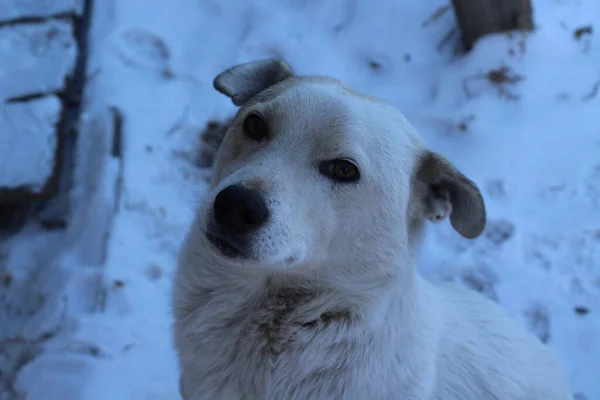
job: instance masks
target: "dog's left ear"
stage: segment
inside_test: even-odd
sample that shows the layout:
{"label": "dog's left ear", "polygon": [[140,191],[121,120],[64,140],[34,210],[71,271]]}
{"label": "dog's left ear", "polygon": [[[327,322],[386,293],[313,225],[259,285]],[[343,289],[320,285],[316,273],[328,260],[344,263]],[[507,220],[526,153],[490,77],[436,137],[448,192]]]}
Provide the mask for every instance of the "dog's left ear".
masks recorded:
{"label": "dog's left ear", "polygon": [[482,196],[476,185],[459,171],[446,159],[440,155],[426,150],[420,157],[414,178],[413,192],[411,200],[411,213],[413,217],[425,218],[435,223],[439,223],[449,216],[452,227],[464,237],[470,239],[478,237],[484,230],[486,223],[486,211]]}
{"label": "dog's left ear", "polygon": [[236,106],[241,106],[253,97],[264,90],[294,75],[290,66],[283,61],[278,59],[266,59],[238,65],[232,67],[219,74],[214,80],[213,84],[216,90],[230,97]]}

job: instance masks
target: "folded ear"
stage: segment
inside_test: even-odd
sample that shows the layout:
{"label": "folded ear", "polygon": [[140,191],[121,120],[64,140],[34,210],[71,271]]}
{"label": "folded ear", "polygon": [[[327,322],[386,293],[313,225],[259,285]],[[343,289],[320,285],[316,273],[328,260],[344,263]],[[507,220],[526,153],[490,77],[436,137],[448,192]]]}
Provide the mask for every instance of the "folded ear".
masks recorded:
{"label": "folded ear", "polygon": [[221,73],[214,79],[213,84],[216,90],[230,97],[236,106],[241,106],[253,97],[264,90],[294,75],[290,66],[283,61],[278,59],[266,59],[233,66]]}
{"label": "folded ear", "polygon": [[414,216],[428,219],[435,223],[439,223],[449,216],[451,224],[456,231],[464,237],[470,239],[478,237],[484,230],[486,223],[486,211],[482,196],[476,185],[459,171],[446,159],[438,154],[428,151],[421,156],[418,163],[415,178],[413,193],[411,200],[411,211]]}

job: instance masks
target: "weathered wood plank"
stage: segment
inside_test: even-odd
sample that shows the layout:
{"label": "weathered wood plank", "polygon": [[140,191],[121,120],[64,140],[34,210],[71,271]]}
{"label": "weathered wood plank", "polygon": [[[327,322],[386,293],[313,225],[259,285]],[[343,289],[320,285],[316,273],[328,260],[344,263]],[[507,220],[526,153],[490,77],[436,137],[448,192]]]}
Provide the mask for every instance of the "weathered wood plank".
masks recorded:
{"label": "weathered wood plank", "polygon": [[[121,145],[121,140],[123,117],[117,109],[99,109],[89,112],[86,118],[80,120],[78,127],[79,137],[77,143],[74,167],[74,184],[71,193],[72,205],[68,241],[72,241],[73,252],[81,262],[87,265],[101,266],[105,264],[107,251],[106,246],[119,200],[121,187],[123,162],[118,151]],[[95,230],[88,229],[93,225]]]}
{"label": "weathered wood plank", "polygon": [[83,0],[0,0],[0,23],[8,21],[29,19],[36,18],[45,18],[58,15],[73,14],[80,15],[83,9]]}
{"label": "weathered wood plank", "polygon": [[0,100],[19,98],[40,94],[53,93],[63,90],[65,86],[65,79],[73,73],[77,55],[77,44],[73,34],[73,28],[71,22],[56,20],[51,20],[45,23],[10,25],[0,28]]}
{"label": "weathered wood plank", "polygon": [[53,95],[29,101],[5,104],[0,107],[0,164],[0,204],[7,191],[22,191],[39,194],[43,193],[47,184],[51,180],[56,160],[58,141],[57,126],[61,117],[61,103],[58,97]]}

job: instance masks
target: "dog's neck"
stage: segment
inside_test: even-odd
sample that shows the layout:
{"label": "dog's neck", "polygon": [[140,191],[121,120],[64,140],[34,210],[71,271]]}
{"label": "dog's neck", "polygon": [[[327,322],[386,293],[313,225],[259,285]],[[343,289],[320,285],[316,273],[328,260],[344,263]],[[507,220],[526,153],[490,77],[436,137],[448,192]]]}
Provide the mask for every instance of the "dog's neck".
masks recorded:
{"label": "dog's neck", "polygon": [[[411,257],[394,260],[400,265],[395,265],[389,260],[372,260],[372,263],[381,264],[380,269],[374,264],[370,266],[368,275],[358,276],[343,265],[326,266],[312,265],[290,270],[278,270],[231,264],[225,266],[222,259],[204,252],[199,254],[195,245],[197,239],[192,235],[183,248],[179,284],[187,289],[185,298],[181,298],[178,304],[185,307],[180,311],[187,314],[185,305],[196,308],[203,302],[219,302],[229,309],[243,309],[250,311],[249,305],[253,305],[253,309],[264,307],[270,309],[277,308],[277,313],[309,323],[317,323],[335,320],[355,321],[365,321],[378,325],[388,309],[396,314],[404,309],[413,307],[412,303],[418,300],[418,277]],[[391,307],[399,310],[392,311]]]}
{"label": "dog's neck", "polygon": [[[358,283],[346,282],[341,283],[337,280],[286,271],[274,271],[245,269],[213,268],[204,269],[200,267],[194,272],[203,275],[189,281],[203,282],[200,286],[191,290],[198,291],[198,296],[202,297],[201,292],[209,293],[214,296],[216,291],[223,291],[219,298],[231,303],[232,308],[244,309],[250,312],[268,312],[274,314],[275,321],[292,321],[305,327],[335,323],[349,324],[364,323],[375,326],[385,323],[386,309],[397,314],[401,309],[410,308],[415,298],[414,294],[417,278],[415,272],[401,277],[393,277],[388,280],[363,281]],[[228,296],[230,292],[234,297]]]}

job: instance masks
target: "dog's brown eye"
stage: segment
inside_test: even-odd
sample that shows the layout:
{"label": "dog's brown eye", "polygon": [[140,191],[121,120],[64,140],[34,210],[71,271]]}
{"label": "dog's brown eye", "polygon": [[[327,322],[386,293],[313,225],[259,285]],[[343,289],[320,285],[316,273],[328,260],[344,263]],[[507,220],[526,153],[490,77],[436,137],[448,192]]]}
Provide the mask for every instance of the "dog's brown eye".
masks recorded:
{"label": "dog's brown eye", "polygon": [[358,181],[360,177],[359,171],[357,166],[351,161],[347,159],[338,159],[336,160],[323,162],[319,168],[320,173],[336,181],[344,183],[350,183]]}
{"label": "dog's brown eye", "polygon": [[254,140],[258,141],[262,140],[267,137],[268,133],[268,126],[262,117],[256,114],[251,114],[246,117],[243,123],[243,128],[246,135],[250,138]]}

